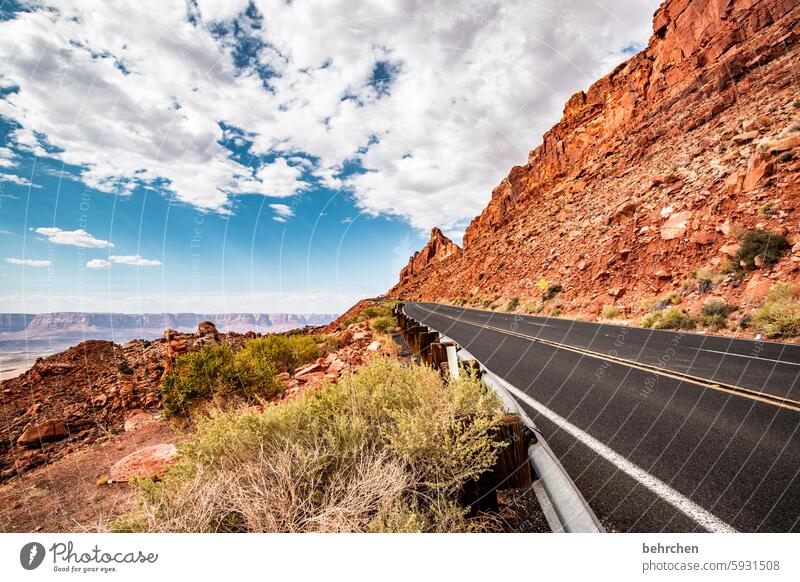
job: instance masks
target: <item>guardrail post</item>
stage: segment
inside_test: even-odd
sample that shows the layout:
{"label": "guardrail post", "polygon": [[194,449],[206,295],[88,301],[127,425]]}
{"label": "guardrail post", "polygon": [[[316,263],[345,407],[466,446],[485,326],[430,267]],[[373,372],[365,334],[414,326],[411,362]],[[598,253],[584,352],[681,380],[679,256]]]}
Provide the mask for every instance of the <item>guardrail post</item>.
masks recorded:
{"label": "guardrail post", "polygon": [[430,346],[439,340],[439,333],[434,331],[424,331],[419,334],[419,358],[425,363],[429,365],[433,365]]}
{"label": "guardrail post", "polygon": [[446,358],[449,372],[451,377],[455,378],[459,378],[459,365],[457,353],[457,346],[454,344],[446,344]]}

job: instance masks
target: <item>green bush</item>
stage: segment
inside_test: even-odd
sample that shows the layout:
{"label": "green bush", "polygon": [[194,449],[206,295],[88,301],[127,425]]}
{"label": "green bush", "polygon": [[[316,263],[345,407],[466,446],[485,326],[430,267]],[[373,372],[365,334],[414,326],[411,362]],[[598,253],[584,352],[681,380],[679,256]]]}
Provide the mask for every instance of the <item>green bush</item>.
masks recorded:
{"label": "green bush", "polygon": [[532,300],[530,300],[525,302],[523,309],[527,314],[536,314],[542,311],[543,306],[537,302]]}
{"label": "green bush", "polygon": [[557,283],[550,283],[542,293],[542,302],[547,301],[554,298],[556,295],[562,291],[562,285]]}
{"label": "green bush", "polygon": [[797,300],[797,292],[794,286],[788,283],[779,283],[767,296],[767,300],[756,312],[753,318],[754,327],[759,331],[771,337],[782,337],[786,338],[800,336],[800,304]]}
{"label": "green bush", "polygon": [[370,322],[370,327],[375,331],[386,333],[391,330],[397,327],[398,323],[396,317],[392,316],[381,316],[377,317]]}
{"label": "green bush", "polygon": [[520,301],[518,297],[513,297],[506,305],[505,309],[509,312],[516,310],[520,303]]}
{"label": "green bush", "polygon": [[209,396],[219,389],[227,389],[234,385],[235,373],[234,355],[230,347],[222,345],[211,345],[203,347],[200,351],[183,354],[176,359],[172,372],[163,379],[161,387],[163,415],[167,417],[183,412],[192,401]]}
{"label": "green bush", "polygon": [[727,318],[738,309],[738,307],[727,303],[723,301],[713,301],[702,306],[700,313],[701,315],[709,317],[720,316]]}
{"label": "green bush", "polygon": [[700,311],[699,322],[702,326],[706,327],[712,330],[716,330],[727,327],[728,319],[730,315],[738,309],[738,307],[727,303],[723,301],[714,301],[703,306]]}
{"label": "green bush", "polygon": [[755,260],[759,256],[762,266],[771,267],[775,265],[783,253],[789,246],[784,236],[778,233],[759,229],[747,230],[742,234],[740,247],[732,259],[730,269],[740,273],[757,268]]}
{"label": "green bush", "polygon": [[683,311],[675,307],[671,307],[665,311],[657,311],[649,313],[642,319],[642,327],[663,330],[690,330],[695,328],[697,323],[694,317]]}
{"label": "green bush", "polygon": [[280,370],[286,370],[291,372],[323,355],[319,345],[328,339],[324,336],[319,336],[302,334],[286,335],[274,334],[248,341],[245,348],[264,361],[272,362]]}
{"label": "green bush", "polygon": [[485,520],[467,517],[467,509],[458,504],[463,487],[494,466],[499,448],[505,445],[495,438],[502,416],[498,398],[485,390],[476,376],[468,373],[445,382],[435,370],[422,366],[403,366],[394,359],[375,357],[355,374],[342,377],[337,385],[325,385],[321,390],[265,409],[263,413],[218,413],[200,421],[197,432],[179,445],[179,460],[160,482],[139,481],[140,508],[118,521],[117,529],[127,531],[218,532],[393,531],[467,531],[485,526]]}
{"label": "green bush", "polygon": [[620,312],[619,308],[615,305],[607,305],[603,307],[602,313],[604,318],[609,319],[615,319],[620,316]]}
{"label": "green bush", "polygon": [[326,345],[327,336],[296,335],[273,335],[248,341],[242,350],[235,354],[230,347],[221,344],[205,346],[199,351],[186,353],[177,358],[172,372],[163,380],[161,388],[163,412],[166,418],[184,412],[188,405],[197,400],[222,393],[236,395],[248,401],[257,401],[270,398],[280,391],[281,385],[275,378],[279,369],[293,370],[302,365],[314,361],[322,352],[319,344]]}

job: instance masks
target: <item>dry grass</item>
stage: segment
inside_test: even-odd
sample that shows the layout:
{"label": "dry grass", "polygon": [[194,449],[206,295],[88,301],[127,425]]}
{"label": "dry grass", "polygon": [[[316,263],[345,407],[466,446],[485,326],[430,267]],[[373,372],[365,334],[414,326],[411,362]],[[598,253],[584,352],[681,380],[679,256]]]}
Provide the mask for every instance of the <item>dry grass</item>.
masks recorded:
{"label": "dry grass", "polygon": [[269,407],[262,413],[218,413],[198,423],[197,433],[180,446],[181,459],[161,482],[140,481],[140,509],[119,519],[111,528],[116,531],[199,532],[468,531],[493,527],[486,519],[469,519],[459,501],[463,485],[493,467],[501,444],[494,438],[501,416],[497,398],[485,390],[477,378],[468,374],[445,383],[436,371],[422,366],[403,367],[395,360],[378,356],[355,374],[343,377],[337,385],[326,385],[321,391]]}

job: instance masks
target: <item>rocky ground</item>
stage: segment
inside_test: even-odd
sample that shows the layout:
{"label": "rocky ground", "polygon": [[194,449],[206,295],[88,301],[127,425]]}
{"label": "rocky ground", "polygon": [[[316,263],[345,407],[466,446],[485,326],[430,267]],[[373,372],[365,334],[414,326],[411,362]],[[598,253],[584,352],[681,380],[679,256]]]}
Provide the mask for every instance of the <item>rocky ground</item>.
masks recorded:
{"label": "rocky ground", "polygon": [[[159,389],[162,376],[170,370],[177,356],[213,343],[222,343],[238,349],[257,334],[219,333],[211,322],[202,322],[194,335],[167,330],[162,338],[152,341],[132,341],[120,346],[108,341],[87,341],[58,354],[39,360],[28,372],[0,383],[3,416],[0,426],[0,531],[70,531],[103,530],[111,519],[128,510],[133,500],[133,489],[126,483],[131,477],[158,475],[176,455],[175,445],[190,427],[179,421],[169,422],[161,418]],[[346,323],[341,318],[326,328],[303,329],[300,333],[326,333],[327,338],[335,338],[335,349],[294,373],[282,372],[279,376],[284,389],[267,406],[321,387],[324,381],[335,382],[342,374],[356,369],[376,353],[398,355],[399,349],[390,336],[372,331],[367,320]],[[365,301],[360,308],[373,304]]]}
{"label": "rocky ground", "polygon": [[[646,298],[677,292],[683,297],[682,308],[698,310],[705,303],[722,300],[739,307],[738,317],[753,313],[776,281],[800,282],[800,92],[797,85],[800,59],[800,4],[783,0],[744,1],[667,0],[655,15],[653,36],[647,49],[566,103],[563,119],[544,136],[543,144],[530,153],[527,166],[516,167],[494,191],[490,203],[467,229],[461,250],[435,230],[428,245],[410,261],[390,295],[398,298],[471,302],[481,306],[502,306],[514,298],[539,300],[542,282],[559,285],[562,291],[545,308],[567,315],[600,318],[604,306],[614,304],[623,317],[642,316]],[[785,236],[790,246],[774,266],[760,265],[738,277],[728,272],[744,231],[763,229]],[[697,270],[710,274],[712,285],[701,284]]]}

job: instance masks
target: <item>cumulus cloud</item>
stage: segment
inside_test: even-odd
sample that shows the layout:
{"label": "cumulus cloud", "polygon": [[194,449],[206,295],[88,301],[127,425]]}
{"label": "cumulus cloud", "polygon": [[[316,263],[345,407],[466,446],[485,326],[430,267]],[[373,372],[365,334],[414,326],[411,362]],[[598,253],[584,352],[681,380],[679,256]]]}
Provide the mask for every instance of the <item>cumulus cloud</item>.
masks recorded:
{"label": "cumulus cloud", "polygon": [[[41,186],[34,184],[29,180],[25,178],[18,176],[12,174],[0,173],[0,183],[5,182],[13,183],[22,186],[30,188],[40,188]],[[4,161],[1,157],[0,160],[0,166],[2,166]]]}
{"label": "cumulus cloud", "polygon": [[[201,208],[227,212],[233,195],[252,194],[284,198],[319,186],[347,191],[366,213],[398,215],[417,228],[457,228],[483,208],[495,186],[514,164],[525,162],[529,150],[559,117],[565,100],[630,55],[628,47],[646,42],[659,0],[543,3],[524,0],[472,0],[453,4],[429,3],[422,0],[306,3],[277,0],[199,0],[195,2],[152,0],[128,4],[98,1],[43,0],[41,7],[0,24],[1,86],[19,88],[0,101],[0,114],[21,124],[10,136],[13,147],[83,167],[82,180],[91,187],[126,195],[139,185],[171,190],[177,199]],[[223,142],[232,127],[241,132],[233,142],[248,149],[248,161],[233,155]]]}
{"label": "cumulus cloud", "polygon": [[92,269],[104,269],[109,267],[113,264],[120,264],[138,266],[159,266],[163,264],[157,260],[146,259],[138,255],[110,255],[107,260],[105,259],[93,259],[87,262],[86,267]]}
{"label": "cumulus cloud", "polygon": [[15,155],[11,149],[7,147],[0,147],[0,168],[11,168],[16,165],[14,161]]}
{"label": "cumulus cloud", "polygon": [[270,208],[277,214],[272,219],[278,222],[286,222],[288,218],[294,216],[294,212],[292,208],[285,204],[269,204]]}
{"label": "cumulus cloud", "polygon": [[50,243],[54,244],[74,246],[86,248],[110,248],[114,246],[110,241],[98,239],[82,229],[71,231],[66,231],[59,228],[51,227],[41,227],[32,230],[37,233],[45,236]]}
{"label": "cumulus cloud", "polygon": [[52,263],[50,260],[27,259],[11,258],[6,258],[5,261],[10,264],[26,266],[39,268],[46,267],[50,267]]}

